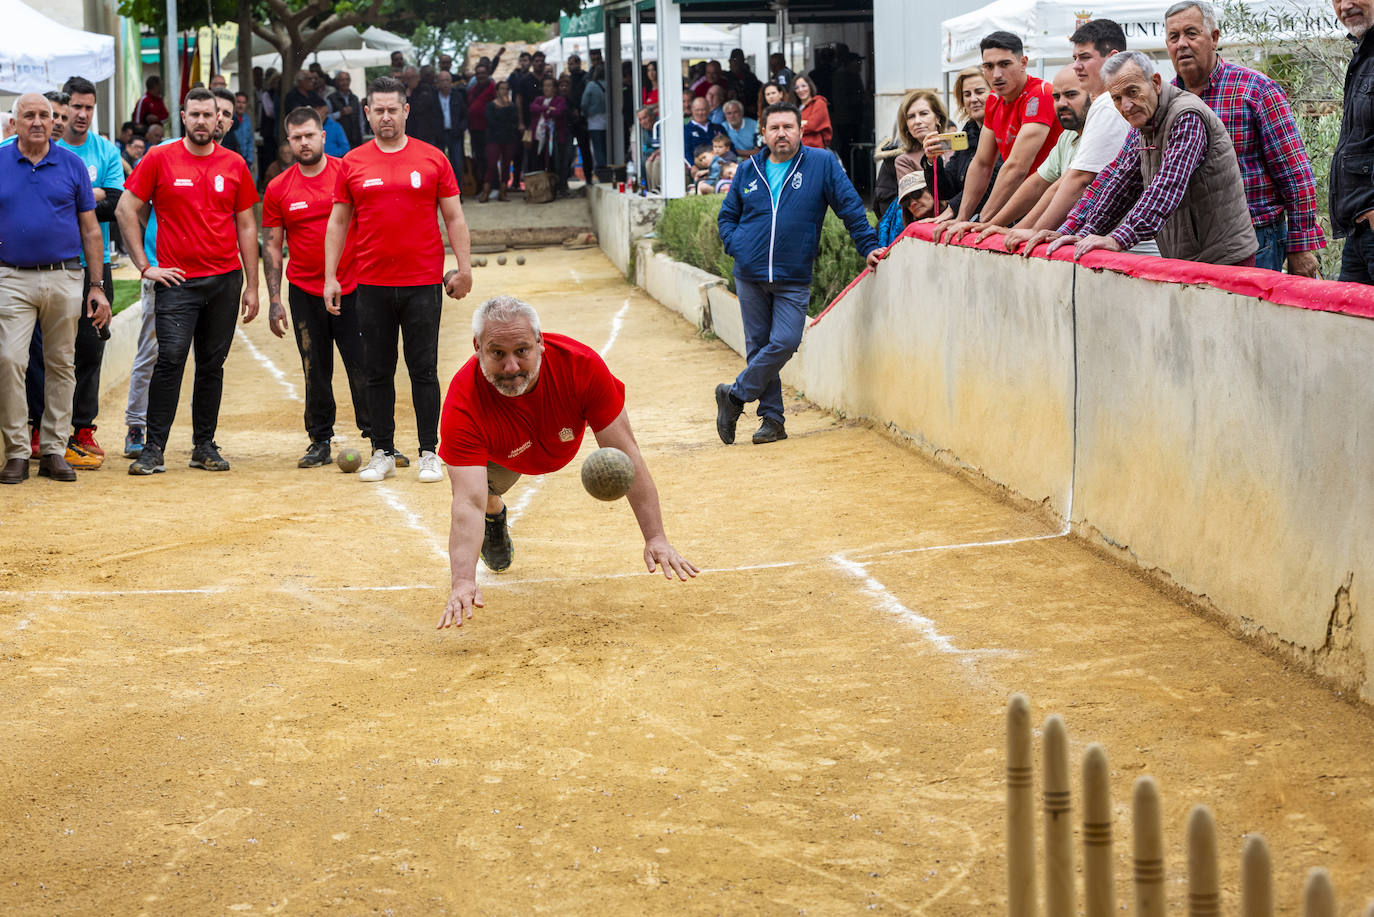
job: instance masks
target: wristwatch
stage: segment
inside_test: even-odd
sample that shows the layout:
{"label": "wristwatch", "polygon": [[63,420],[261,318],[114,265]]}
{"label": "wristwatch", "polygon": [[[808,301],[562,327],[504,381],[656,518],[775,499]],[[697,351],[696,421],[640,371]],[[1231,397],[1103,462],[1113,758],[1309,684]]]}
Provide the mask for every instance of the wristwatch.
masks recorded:
{"label": "wristwatch", "polygon": [[104,287],[103,280],[91,280],[88,285],[93,288],[100,288],[103,292]]}

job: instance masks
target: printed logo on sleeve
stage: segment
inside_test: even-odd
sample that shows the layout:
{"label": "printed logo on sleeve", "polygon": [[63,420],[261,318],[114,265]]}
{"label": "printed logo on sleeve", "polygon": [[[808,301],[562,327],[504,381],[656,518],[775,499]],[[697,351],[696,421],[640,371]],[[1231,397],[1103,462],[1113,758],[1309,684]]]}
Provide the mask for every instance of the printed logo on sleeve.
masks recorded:
{"label": "printed logo on sleeve", "polygon": [[308,202],[302,201],[297,201],[290,204],[288,210],[291,211],[303,210],[308,208]]}
{"label": "printed logo on sleeve", "polygon": [[412,188],[419,189],[422,183],[422,177],[420,171],[412,171],[410,174],[410,181]]}
{"label": "printed logo on sleeve", "polygon": [[1027,101],[1025,108],[1025,117],[1029,118],[1034,116],[1038,113],[1039,97],[1032,97]]}
{"label": "printed logo on sleeve", "polygon": [[214,190],[218,193],[223,192],[225,187],[224,179],[222,175],[218,174],[214,176]]}

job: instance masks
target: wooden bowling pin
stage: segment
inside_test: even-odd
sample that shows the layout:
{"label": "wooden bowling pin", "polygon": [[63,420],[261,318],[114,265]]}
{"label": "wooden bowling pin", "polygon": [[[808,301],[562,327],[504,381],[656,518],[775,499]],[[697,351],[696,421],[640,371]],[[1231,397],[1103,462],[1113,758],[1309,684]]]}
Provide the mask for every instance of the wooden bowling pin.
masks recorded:
{"label": "wooden bowling pin", "polygon": [[1312,869],[1309,873],[1304,886],[1302,916],[1307,917],[1337,917],[1334,889],[1328,872],[1323,868],[1318,867]]}
{"label": "wooden bowling pin", "polygon": [[1035,917],[1037,911],[1034,854],[1034,804],[1032,784],[1032,751],[1030,705],[1025,695],[1018,693],[1010,698],[1007,717],[1007,822],[1008,912],[1011,917]]}
{"label": "wooden bowling pin", "polygon": [[1133,846],[1136,917],[1165,917],[1164,855],[1160,797],[1157,785],[1153,778],[1144,776],[1136,779],[1133,790]]}
{"label": "wooden bowling pin", "polygon": [[1105,749],[1099,744],[1093,743],[1085,750],[1082,766],[1083,796],[1083,822],[1082,831],[1084,856],[1085,917],[1114,917],[1116,910],[1114,886],[1112,848],[1112,814],[1109,765]]}
{"label": "wooden bowling pin", "polygon": [[1220,901],[1215,824],[1210,810],[1205,806],[1194,806],[1190,814],[1187,826],[1188,876],[1188,917],[1220,917]]}
{"label": "wooden bowling pin", "polygon": [[1043,799],[1045,842],[1045,912],[1048,917],[1075,917],[1075,875],[1071,815],[1071,796],[1067,734],[1063,719],[1057,714],[1051,714],[1043,725]]}
{"label": "wooden bowling pin", "polygon": [[1250,835],[1245,842],[1242,857],[1241,892],[1241,917],[1273,917],[1272,867],[1266,840],[1260,835]]}

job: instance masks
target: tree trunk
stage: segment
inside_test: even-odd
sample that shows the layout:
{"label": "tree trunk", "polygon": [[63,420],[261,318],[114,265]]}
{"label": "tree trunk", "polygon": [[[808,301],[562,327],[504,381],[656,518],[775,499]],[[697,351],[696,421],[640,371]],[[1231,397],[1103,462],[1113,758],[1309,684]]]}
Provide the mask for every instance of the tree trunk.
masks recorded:
{"label": "tree trunk", "polygon": [[249,96],[245,116],[250,126],[250,134],[254,136],[256,128],[255,115],[257,97],[252,78],[252,43],[254,36],[252,25],[252,15],[249,0],[239,0],[237,14],[239,29],[239,35],[237,51],[238,63],[239,90]]}

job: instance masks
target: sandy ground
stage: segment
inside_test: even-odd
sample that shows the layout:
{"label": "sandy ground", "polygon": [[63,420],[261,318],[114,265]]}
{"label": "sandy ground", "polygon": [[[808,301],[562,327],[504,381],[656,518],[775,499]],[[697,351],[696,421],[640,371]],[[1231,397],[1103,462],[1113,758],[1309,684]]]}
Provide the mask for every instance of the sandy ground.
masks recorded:
{"label": "sandy ground", "polygon": [[[0,782],[0,912],[19,914],[389,914],[900,913],[966,915],[1003,913],[1003,708],[1011,691],[1029,693],[1037,723],[1052,710],[1066,715],[1076,758],[1086,741],[1103,741],[1111,757],[1118,814],[1118,893],[1129,898],[1129,785],[1152,773],[1164,791],[1170,895],[1178,913],[1184,903],[1182,836],[1188,808],[1206,801],[1217,815],[1227,904],[1234,911],[1242,834],[1261,830],[1274,848],[1281,913],[1296,914],[1300,881],[1312,865],[1332,869],[1346,916],[1374,892],[1374,720],[1052,529],[873,432],[789,399],[791,440],[763,447],[719,444],[711,388],[738,370],[739,359],[627,285],[600,252],[533,251],[526,266],[478,269],[475,297],[513,291],[540,306],[545,326],[597,346],[628,385],[631,416],[662,494],[670,539],[707,572],[688,585],[643,575],[640,538],[627,505],[598,503],[582,493],[575,469],[522,483],[510,495],[517,563],[507,575],[487,578],[486,607],[461,633],[434,631],[446,594],[447,486],[418,484],[413,468],[378,486],[328,468],[303,472],[299,357],[259,320],[233,346],[218,439],[234,471],[215,475],[188,469],[189,409],[182,405],[164,476],[130,478],[121,459],[69,486],[38,479],[0,491],[0,684],[5,685]],[[469,303],[448,306],[440,364],[445,381],[470,352]],[[112,448],[122,435],[122,399],[106,400],[100,436]],[[398,442],[414,459],[413,419],[403,395]],[[340,369],[341,436],[357,443]]]}

